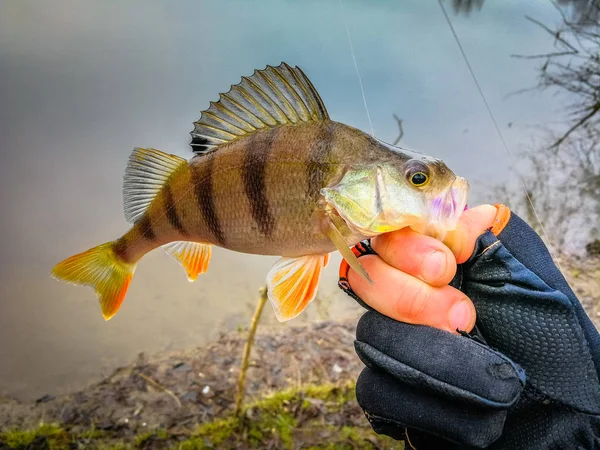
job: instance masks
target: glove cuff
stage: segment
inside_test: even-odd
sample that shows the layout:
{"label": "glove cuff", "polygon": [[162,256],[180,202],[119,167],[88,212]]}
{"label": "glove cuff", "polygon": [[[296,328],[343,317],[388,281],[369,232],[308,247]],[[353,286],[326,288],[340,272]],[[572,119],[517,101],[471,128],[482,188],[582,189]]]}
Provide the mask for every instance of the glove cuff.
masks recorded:
{"label": "glove cuff", "polygon": [[492,226],[490,230],[496,237],[502,232],[509,222],[511,217],[511,211],[506,205],[502,204],[494,204],[497,210],[497,213],[494,219]]}

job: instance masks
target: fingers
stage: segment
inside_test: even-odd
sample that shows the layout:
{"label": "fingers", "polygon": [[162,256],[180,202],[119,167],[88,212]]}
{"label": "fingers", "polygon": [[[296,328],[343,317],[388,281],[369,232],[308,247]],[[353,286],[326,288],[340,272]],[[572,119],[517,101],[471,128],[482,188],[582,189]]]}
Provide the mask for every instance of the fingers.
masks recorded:
{"label": "fingers", "polygon": [[379,312],[396,320],[409,323],[427,325],[453,332],[460,330],[469,331],[474,327],[476,316],[474,305],[461,291],[447,285],[455,275],[457,265],[466,261],[473,252],[476,240],[486,230],[491,228],[498,210],[492,205],[483,205],[463,212],[455,230],[449,233],[443,243],[431,237],[419,234],[407,228],[372,238],[371,245],[378,255],[369,255],[361,258],[361,262],[373,280],[373,285],[349,269],[348,280],[354,292],[366,303]]}
{"label": "fingers", "polygon": [[456,273],[456,264],[465,262],[472,254],[477,238],[487,229],[491,227],[497,212],[496,207],[489,205],[483,205],[464,212],[455,231],[449,232],[444,243],[430,237],[414,232],[408,228],[378,236],[372,239],[371,244],[373,248],[382,258],[386,262],[397,269],[414,276],[433,286],[442,286],[449,283]]}
{"label": "fingers", "polygon": [[438,240],[415,232],[408,228],[378,236],[371,240],[371,246],[386,263],[399,270],[420,279],[433,286],[442,286],[448,284],[456,274],[456,260],[448,247]]}
{"label": "fingers", "polygon": [[381,313],[393,319],[408,323],[428,325],[451,332],[458,330],[470,331],[474,327],[476,315],[474,305],[462,292],[450,286],[434,287],[420,280],[389,265],[380,257],[376,255],[367,255],[359,259],[375,283],[371,284],[351,270],[348,274],[348,280],[354,291],[363,301]]}
{"label": "fingers", "polygon": [[482,205],[463,212],[455,230],[448,233],[444,242],[450,249],[455,256],[457,264],[460,264],[468,260],[474,250],[476,239],[486,230],[491,228],[497,213],[497,208],[491,205]]}

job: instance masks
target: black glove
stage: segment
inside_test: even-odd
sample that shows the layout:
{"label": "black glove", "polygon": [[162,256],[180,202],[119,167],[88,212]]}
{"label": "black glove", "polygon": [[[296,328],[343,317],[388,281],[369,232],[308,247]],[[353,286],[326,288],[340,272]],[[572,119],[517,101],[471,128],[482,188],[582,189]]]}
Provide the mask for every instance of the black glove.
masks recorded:
{"label": "black glove", "polygon": [[[366,365],[357,382],[357,398],[374,430],[379,433],[406,440],[406,448],[427,449],[489,448],[494,449],[600,449],[600,336],[566,281],[557,269],[539,236],[519,217],[513,214],[497,238],[490,230],[479,237],[472,257],[459,267],[452,285],[462,291],[474,302],[477,312],[476,329],[471,333],[453,334],[429,327],[398,322],[371,310],[360,318],[355,344],[356,352]],[[366,241],[354,248],[356,255],[375,253]],[[342,277],[339,286],[360,302]]]}

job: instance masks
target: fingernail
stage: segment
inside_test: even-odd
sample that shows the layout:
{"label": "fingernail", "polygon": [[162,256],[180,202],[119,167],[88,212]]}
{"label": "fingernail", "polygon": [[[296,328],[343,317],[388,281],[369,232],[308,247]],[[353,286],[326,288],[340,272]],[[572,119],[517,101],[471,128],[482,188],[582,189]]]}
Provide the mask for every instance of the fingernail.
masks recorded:
{"label": "fingernail", "polygon": [[422,268],[422,275],[425,281],[429,283],[434,282],[438,280],[445,274],[447,267],[447,260],[446,256],[443,251],[434,250],[425,257]]}
{"label": "fingernail", "polygon": [[465,299],[460,301],[451,308],[449,312],[449,324],[452,331],[456,331],[457,329],[463,331],[470,331],[473,321],[473,315],[474,313],[472,304],[469,299]]}

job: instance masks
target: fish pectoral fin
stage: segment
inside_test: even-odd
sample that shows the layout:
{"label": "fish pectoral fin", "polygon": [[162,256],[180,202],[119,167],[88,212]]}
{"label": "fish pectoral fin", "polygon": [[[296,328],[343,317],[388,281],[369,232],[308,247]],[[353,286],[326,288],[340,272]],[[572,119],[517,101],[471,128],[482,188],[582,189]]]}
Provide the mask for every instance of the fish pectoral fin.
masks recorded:
{"label": "fish pectoral fin", "polygon": [[211,103],[209,108],[202,112],[200,119],[194,123],[195,127],[191,133],[192,139],[191,145],[194,152],[200,154],[215,150],[219,145],[237,140],[262,129],[284,125],[296,125],[309,122],[323,121],[329,119],[326,109],[317,91],[301,69],[282,62],[278,67],[267,66],[261,70],[255,70],[252,76],[243,77],[241,82],[231,87],[229,91],[220,95],[219,101]]}
{"label": "fish pectoral fin", "polygon": [[144,213],[152,201],[176,169],[187,161],[183,158],[153,149],[135,148],[131,155],[125,172],[123,189],[124,207],[126,220],[131,223],[135,223]]}
{"label": "fish pectoral fin", "polygon": [[341,224],[336,224],[335,222],[343,220],[337,216],[331,216],[327,228],[323,232],[333,243],[342,256],[353,270],[355,271],[372,284],[373,282],[366,270],[362,265],[357,257],[348,246],[340,230]]}
{"label": "fish pectoral fin", "polygon": [[327,265],[329,258],[328,254],[322,255],[307,255],[302,257],[292,258],[282,257],[272,268],[267,276],[268,297],[273,307],[277,319],[281,322],[289,320],[299,315],[311,301],[315,298],[322,269]]}
{"label": "fish pectoral fin", "polygon": [[211,245],[203,243],[187,241],[176,241],[163,246],[163,249],[176,260],[177,260],[186,271],[189,282],[195,281],[199,274],[207,272],[211,256]]}

